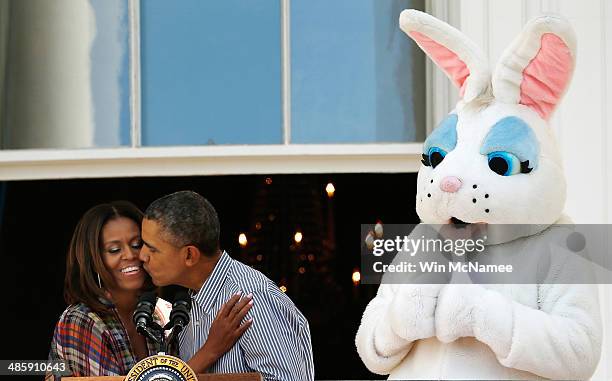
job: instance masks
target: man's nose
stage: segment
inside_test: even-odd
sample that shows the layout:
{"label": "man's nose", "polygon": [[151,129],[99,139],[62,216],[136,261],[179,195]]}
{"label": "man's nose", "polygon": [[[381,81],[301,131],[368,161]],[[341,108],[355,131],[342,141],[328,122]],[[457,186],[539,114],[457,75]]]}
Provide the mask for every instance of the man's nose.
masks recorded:
{"label": "man's nose", "polygon": [[139,255],[139,259],[143,262],[147,262],[149,258],[149,256],[147,252],[145,251],[147,250],[145,246],[143,246],[140,250]]}
{"label": "man's nose", "polygon": [[461,180],[458,178],[454,176],[448,176],[444,178],[443,178],[441,182],[440,183],[440,189],[445,192],[451,193],[455,193],[456,192],[461,188],[462,184]]}

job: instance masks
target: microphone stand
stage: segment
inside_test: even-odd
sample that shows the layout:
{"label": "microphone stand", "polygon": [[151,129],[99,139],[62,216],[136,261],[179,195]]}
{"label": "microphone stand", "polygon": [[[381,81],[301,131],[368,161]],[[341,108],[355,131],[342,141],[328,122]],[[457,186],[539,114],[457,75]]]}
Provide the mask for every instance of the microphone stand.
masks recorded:
{"label": "microphone stand", "polygon": [[[172,322],[168,322],[164,327],[155,322],[151,322],[146,326],[138,326],[136,331],[140,334],[147,337],[160,345],[160,349],[159,354],[164,354],[168,353],[169,348],[173,345],[184,328],[184,322],[180,321],[176,324],[172,326]],[[165,331],[171,330],[171,333],[166,338]]]}
{"label": "microphone stand", "polygon": [[[187,363],[178,357],[178,352],[172,353],[168,353],[176,342],[179,334],[185,327],[187,323],[184,319],[179,318],[173,319],[163,327],[143,315],[138,318],[137,332],[160,345],[160,349],[157,355],[150,356],[141,360],[130,370],[126,379],[138,379],[147,378],[147,374],[152,379],[165,378],[161,374],[157,378],[158,373],[167,374],[169,370],[185,379],[194,380],[198,378],[195,373]],[[165,332],[172,328],[172,332],[166,337]]]}
{"label": "microphone stand", "polygon": [[170,345],[175,344],[175,343],[178,338],[179,333],[184,329],[184,326],[181,320],[178,323],[173,326],[172,327],[172,322],[167,323],[165,327],[162,328],[165,330],[172,330],[166,340],[166,343],[163,344],[167,347],[165,347],[166,350],[172,346]]}
{"label": "microphone stand", "polygon": [[167,328],[161,326],[155,322],[151,322],[145,326],[137,326],[137,332],[142,335],[147,337],[156,343],[160,344],[160,349],[159,354],[164,354],[167,352],[167,348],[168,344],[165,335],[165,329]]}
{"label": "microphone stand", "polygon": [[[153,308],[148,311],[144,310],[134,314],[138,321],[137,326],[137,332],[142,335],[152,340],[160,345],[160,354],[166,354],[174,343],[175,347],[179,333],[183,330],[190,320],[189,313],[191,309],[191,305],[188,293],[184,292],[179,294],[174,303],[170,315],[170,321],[163,327],[152,320]],[[170,334],[166,338],[165,331],[172,330]]]}

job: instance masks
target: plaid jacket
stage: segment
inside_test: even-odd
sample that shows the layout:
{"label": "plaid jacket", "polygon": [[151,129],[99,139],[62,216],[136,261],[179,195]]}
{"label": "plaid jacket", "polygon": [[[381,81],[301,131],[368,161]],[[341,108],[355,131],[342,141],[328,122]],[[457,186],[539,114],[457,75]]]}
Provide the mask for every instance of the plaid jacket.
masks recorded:
{"label": "plaid jacket", "polygon": [[[93,311],[85,304],[80,303],[69,306],[62,314],[55,328],[49,356],[49,361],[66,361],[72,376],[101,376],[126,375],[129,371],[138,361],[132,350],[127,332],[124,327],[115,308],[108,313],[100,314]],[[146,338],[149,355],[158,353],[160,345]],[[159,323],[164,323],[165,317],[160,315],[160,310],[156,307],[155,314],[155,320]],[[45,380],[54,380],[53,375],[47,374]]]}

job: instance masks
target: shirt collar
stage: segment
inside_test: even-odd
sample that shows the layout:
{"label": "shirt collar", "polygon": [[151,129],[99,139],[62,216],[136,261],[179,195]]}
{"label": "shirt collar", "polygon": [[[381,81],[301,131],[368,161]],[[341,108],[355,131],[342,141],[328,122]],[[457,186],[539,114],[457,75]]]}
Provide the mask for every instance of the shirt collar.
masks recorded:
{"label": "shirt collar", "polygon": [[100,297],[100,296],[97,298],[100,303],[109,308],[115,308],[115,304],[109,299],[111,298],[104,297]]}
{"label": "shirt collar", "polygon": [[217,295],[219,292],[230,270],[234,260],[224,251],[214,268],[211,274],[198,292],[192,295],[193,301],[203,308],[204,312],[209,312],[213,306]]}

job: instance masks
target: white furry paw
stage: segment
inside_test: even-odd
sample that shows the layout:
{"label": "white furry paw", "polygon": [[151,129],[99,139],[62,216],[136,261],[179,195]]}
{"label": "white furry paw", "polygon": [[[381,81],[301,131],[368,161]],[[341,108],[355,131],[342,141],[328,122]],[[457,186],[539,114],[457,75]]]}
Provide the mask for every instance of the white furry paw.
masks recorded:
{"label": "white furry paw", "polygon": [[474,327],[476,304],[485,290],[482,286],[475,284],[452,284],[446,286],[442,289],[438,298],[438,302],[435,313],[435,323],[436,337],[441,341],[447,343],[454,341],[461,337],[470,337],[474,336]]}
{"label": "white furry paw", "polygon": [[400,285],[391,304],[389,314],[391,328],[395,334],[406,340],[411,341],[428,338],[435,336],[435,313],[438,295],[443,285]]}

